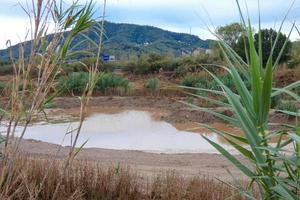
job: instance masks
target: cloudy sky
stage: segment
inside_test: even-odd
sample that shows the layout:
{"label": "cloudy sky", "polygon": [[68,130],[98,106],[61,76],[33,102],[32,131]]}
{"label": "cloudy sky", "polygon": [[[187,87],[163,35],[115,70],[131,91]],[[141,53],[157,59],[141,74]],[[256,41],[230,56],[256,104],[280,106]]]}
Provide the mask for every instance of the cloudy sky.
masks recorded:
{"label": "cloudy sky", "polygon": [[[106,19],[113,22],[121,22],[155,26],[175,32],[191,33],[205,39],[212,38],[207,29],[207,25],[215,27],[233,22],[239,21],[239,16],[235,0],[107,0],[107,12]],[[0,0],[0,49],[5,47],[5,43],[9,38],[14,44],[23,40],[28,29],[28,21],[26,16],[17,4],[18,0],[6,0]],[[293,0],[261,0],[262,22],[264,27],[278,27],[281,20],[287,11]],[[286,33],[294,20],[300,27],[300,0],[296,0],[292,10],[289,15],[288,21],[283,29]],[[246,14],[245,4],[247,4],[250,16],[253,22],[257,24],[258,9],[257,0],[240,0]],[[300,38],[296,32],[291,35],[293,40]],[[102,0],[95,0],[99,9],[99,14]],[[27,0],[19,0],[22,4]],[[85,2],[85,0],[80,0],[80,2]],[[67,2],[72,0],[64,0]]]}

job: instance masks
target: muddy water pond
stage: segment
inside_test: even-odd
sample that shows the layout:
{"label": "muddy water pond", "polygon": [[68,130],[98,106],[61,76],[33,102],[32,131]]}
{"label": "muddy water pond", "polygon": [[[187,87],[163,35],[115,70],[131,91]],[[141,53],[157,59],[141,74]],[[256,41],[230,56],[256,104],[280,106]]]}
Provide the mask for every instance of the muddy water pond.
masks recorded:
{"label": "muddy water pond", "polygon": [[[126,111],[115,114],[95,114],[88,117],[84,123],[77,145],[80,146],[87,141],[84,148],[99,148],[123,150],[137,150],[156,153],[217,153],[217,151],[205,140],[200,136],[202,134],[185,131],[180,131],[168,123],[155,120],[150,113],[142,111]],[[74,140],[74,133],[68,133],[78,127],[78,122],[73,122],[71,123],[64,123],[48,124],[42,123],[30,125],[27,130],[25,136],[26,139],[32,139],[50,143],[59,144],[66,146],[70,145],[72,140]],[[208,138],[218,143],[220,143],[216,134],[205,134]],[[17,134],[20,134],[22,127],[18,127]],[[232,151],[229,147],[225,144],[225,148]]]}

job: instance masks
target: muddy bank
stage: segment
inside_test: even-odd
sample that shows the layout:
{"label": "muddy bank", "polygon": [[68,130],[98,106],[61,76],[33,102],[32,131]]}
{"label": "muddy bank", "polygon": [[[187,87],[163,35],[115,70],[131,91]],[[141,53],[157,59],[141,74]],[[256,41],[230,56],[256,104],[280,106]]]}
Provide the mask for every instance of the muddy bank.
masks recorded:
{"label": "muddy bank", "polygon": [[[239,171],[222,156],[217,154],[165,154],[147,153],[139,151],[109,150],[105,149],[92,148],[90,149],[83,149],[78,155],[77,159],[87,161],[96,162],[104,167],[119,166],[117,165],[128,166],[145,176],[152,176],[162,172],[174,170],[184,176],[190,177],[197,175],[202,175],[214,177],[224,180],[231,180],[231,178],[226,170],[230,170],[237,177],[245,178]],[[29,155],[40,158],[50,158],[63,159],[68,155],[69,149],[68,147],[61,147],[57,145],[31,140],[24,140],[21,146],[21,151],[23,155]],[[237,157],[243,161],[246,161],[240,156]]]}
{"label": "muddy bank", "polygon": [[[92,97],[88,109],[88,114],[99,113],[116,113],[128,110],[133,110],[148,111],[152,113],[157,120],[162,120],[172,124],[179,129],[192,129],[198,127],[198,123],[222,123],[224,122],[205,112],[194,109],[182,103],[182,101],[186,101],[186,98],[180,97],[173,98],[167,97],[132,96],[128,97],[110,96],[100,96],[98,97]],[[52,108],[47,111],[49,117],[61,115],[60,119],[70,118],[73,119],[77,119],[79,112],[80,101],[78,97],[60,97],[55,99],[52,105]],[[270,122],[276,123],[281,122],[293,122],[294,120],[283,114],[277,113],[273,111],[270,118]],[[233,113],[226,108],[218,107],[213,109],[225,115],[230,115]]]}
{"label": "muddy bank", "polygon": [[[187,101],[187,97],[147,96],[96,96],[91,98],[87,112],[88,115],[96,113],[118,113],[127,110],[147,111],[152,113],[155,118],[172,124],[179,129],[193,129],[198,127],[198,123],[225,123],[212,115],[205,112],[194,109],[182,103]],[[42,113],[34,119],[36,121],[46,121],[48,120],[54,122],[78,120],[80,105],[79,97],[57,97],[51,104],[49,109],[45,109],[47,116]],[[281,122],[288,123],[293,123],[294,120],[283,114],[271,112],[270,122],[277,123]],[[223,114],[231,116],[232,112],[226,108],[222,107],[215,107],[214,110]],[[8,98],[0,98],[0,107],[4,108],[7,106]],[[208,106],[196,101],[195,104],[201,107],[206,107]]]}

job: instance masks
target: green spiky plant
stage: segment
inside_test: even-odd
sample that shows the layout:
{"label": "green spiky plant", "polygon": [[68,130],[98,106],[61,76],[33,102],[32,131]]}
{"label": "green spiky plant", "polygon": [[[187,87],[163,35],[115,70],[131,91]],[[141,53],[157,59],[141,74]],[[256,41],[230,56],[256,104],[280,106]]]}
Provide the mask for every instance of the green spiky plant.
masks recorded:
{"label": "green spiky plant", "polygon": [[[300,85],[300,81],[297,82],[280,89],[273,87],[273,73],[277,65],[286,43],[282,46],[281,53],[276,60],[272,60],[272,55],[277,42],[277,37],[274,43],[267,64],[263,67],[262,43],[260,21],[259,24],[259,45],[257,51],[254,41],[254,36],[250,20],[249,18],[246,26],[239,2],[237,0],[237,4],[245,31],[244,37],[247,44],[245,49],[247,57],[247,62],[244,62],[231,47],[219,37],[219,46],[227,62],[227,66],[221,66],[226,70],[233,82],[234,89],[229,88],[221,79],[211,72],[205,69],[210,76],[218,83],[220,89],[193,88],[195,90],[208,92],[225,97],[229,103],[206,97],[193,95],[209,101],[219,106],[225,106],[233,112],[233,116],[227,116],[210,109],[188,104],[196,109],[207,112],[237,127],[240,127],[243,132],[243,136],[239,136],[204,125],[203,126],[218,134],[222,137],[244,157],[248,160],[250,164],[246,164],[242,162],[220,145],[203,136],[203,137],[244,174],[250,179],[249,186],[245,187],[236,180],[232,186],[236,187],[247,199],[300,199],[299,195],[300,185],[300,147],[300,129],[296,126],[285,125],[281,124],[275,131],[270,130],[268,121],[269,121],[271,98],[284,93],[300,101],[299,97],[290,90]],[[250,89],[244,82],[242,77],[245,77],[250,83]],[[280,111],[295,116],[299,116],[299,114],[286,111]],[[258,190],[258,196],[254,194],[253,188]],[[280,27],[279,32],[280,32],[286,18],[285,17]],[[289,36],[294,28],[293,23]],[[192,89],[191,87],[182,87]]]}

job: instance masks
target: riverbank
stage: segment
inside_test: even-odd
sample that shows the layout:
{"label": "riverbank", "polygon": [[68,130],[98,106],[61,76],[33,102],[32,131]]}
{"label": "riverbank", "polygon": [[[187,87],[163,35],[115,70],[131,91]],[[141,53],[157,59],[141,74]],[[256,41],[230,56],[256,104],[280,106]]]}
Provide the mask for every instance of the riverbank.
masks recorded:
{"label": "riverbank", "polygon": [[[181,154],[147,153],[140,151],[116,150],[93,148],[86,149],[82,149],[78,155],[77,160],[83,160],[97,163],[104,167],[119,166],[126,167],[128,166],[135,171],[144,176],[152,177],[160,173],[163,173],[169,171],[175,171],[183,176],[190,177],[202,175],[229,181],[231,178],[227,171],[228,170],[237,177],[241,178],[243,177],[242,173],[238,170],[222,156],[218,154],[193,153],[185,154]],[[21,146],[22,154],[45,159],[53,158],[58,159],[63,159],[67,157],[68,153],[68,147],[62,147],[58,145],[32,140],[24,140]],[[241,156],[237,156],[242,162],[245,161]]]}

